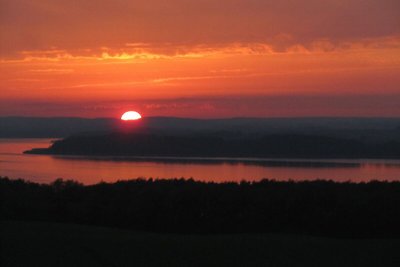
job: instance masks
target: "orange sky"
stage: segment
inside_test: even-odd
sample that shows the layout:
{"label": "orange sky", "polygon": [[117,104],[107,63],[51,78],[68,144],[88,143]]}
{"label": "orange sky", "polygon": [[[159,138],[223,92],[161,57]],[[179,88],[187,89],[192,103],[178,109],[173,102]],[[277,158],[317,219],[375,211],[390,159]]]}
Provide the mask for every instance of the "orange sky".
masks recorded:
{"label": "orange sky", "polygon": [[63,0],[0,0],[0,115],[114,117],[128,109],[134,109],[146,116],[214,117],[259,116],[400,116],[400,2],[396,0],[325,0],[294,1],[290,0],[168,0],[101,0],[93,1]]}

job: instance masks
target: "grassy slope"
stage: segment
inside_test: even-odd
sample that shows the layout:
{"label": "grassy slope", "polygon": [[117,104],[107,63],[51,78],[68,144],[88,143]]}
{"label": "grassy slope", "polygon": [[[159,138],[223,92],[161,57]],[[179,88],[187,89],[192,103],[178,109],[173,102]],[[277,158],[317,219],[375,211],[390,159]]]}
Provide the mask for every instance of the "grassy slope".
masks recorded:
{"label": "grassy slope", "polygon": [[235,266],[358,266],[400,266],[400,257],[398,253],[400,246],[400,240],[377,240],[363,239],[357,240],[320,238],[303,236],[295,236],[274,234],[252,235],[213,235],[207,236],[187,235],[157,234],[114,229],[67,224],[14,222],[1,222],[1,260],[2,266],[86,266]]}

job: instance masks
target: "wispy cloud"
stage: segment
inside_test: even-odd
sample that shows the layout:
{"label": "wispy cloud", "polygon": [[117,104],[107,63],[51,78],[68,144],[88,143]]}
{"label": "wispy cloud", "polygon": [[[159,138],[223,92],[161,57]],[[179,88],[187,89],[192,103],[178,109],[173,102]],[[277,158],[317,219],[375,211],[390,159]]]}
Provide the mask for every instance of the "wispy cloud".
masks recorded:
{"label": "wispy cloud", "polygon": [[29,69],[28,72],[35,73],[39,73],[50,74],[48,73],[62,74],[71,73],[75,71],[74,69]]}
{"label": "wispy cloud", "polygon": [[101,47],[97,49],[83,49],[71,51],[58,49],[48,50],[43,50],[21,51],[17,57],[6,59],[1,59],[0,63],[19,63],[42,62],[73,62],[92,63],[96,62],[113,63],[128,62],[132,63],[145,62],[151,60],[176,59],[223,58],[237,55],[248,56],[263,56],[274,55],[299,54],[339,53],[392,50],[395,56],[399,57],[400,43],[400,35],[372,39],[368,38],[355,41],[350,41],[334,42],[326,38],[316,40],[306,45],[302,44],[293,44],[283,49],[277,49],[270,43],[242,43],[238,42],[232,43],[219,44],[215,46],[204,45],[185,45],[187,46],[166,44],[164,48],[162,44],[139,43],[132,47],[127,46],[117,47]]}
{"label": "wispy cloud", "polygon": [[[170,0],[167,5],[165,0],[104,0],[98,3],[90,1],[50,0],[33,1],[29,0],[1,0],[2,14],[0,18],[2,48],[0,52],[3,58],[13,57],[21,51],[44,50],[53,47],[70,51],[88,48],[105,47],[117,47],[144,48],[150,44],[161,49],[169,44],[184,46],[206,45],[212,47],[225,43],[267,43],[276,51],[283,51],[290,47],[307,47],[316,40],[326,39],[333,43],[400,35],[399,11],[400,4],[399,0],[349,0],[345,1],[331,0],[318,1],[314,0],[293,1],[289,0],[218,0],[187,1],[183,0]],[[325,49],[331,48],[324,45]]]}

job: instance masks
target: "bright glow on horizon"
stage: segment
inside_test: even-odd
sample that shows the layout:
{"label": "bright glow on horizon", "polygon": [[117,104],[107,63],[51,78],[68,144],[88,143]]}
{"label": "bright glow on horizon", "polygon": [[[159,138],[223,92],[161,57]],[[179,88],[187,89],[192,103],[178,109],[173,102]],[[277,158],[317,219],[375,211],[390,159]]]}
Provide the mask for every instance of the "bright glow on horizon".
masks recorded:
{"label": "bright glow on horizon", "polygon": [[121,117],[121,120],[126,121],[134,120],[138,120],[142,118],[142,117],[138,112],[134,111],[129,111],[125,112]]}

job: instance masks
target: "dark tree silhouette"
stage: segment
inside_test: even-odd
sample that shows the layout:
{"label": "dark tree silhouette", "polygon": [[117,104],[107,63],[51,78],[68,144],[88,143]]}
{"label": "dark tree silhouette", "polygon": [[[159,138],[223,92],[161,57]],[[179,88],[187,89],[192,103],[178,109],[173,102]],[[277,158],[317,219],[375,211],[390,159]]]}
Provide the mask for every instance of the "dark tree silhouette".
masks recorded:
{"label": "dark tree silhouette", "polygon": [[212,134],[175,135],[147,133],[113,133],[101,135],[86,135],[72,136],[55,142],[47,149],[35,149],[25,152],[35,154],[91,155],[122,156],[156,156],[193,157],[247,157],[304,158],[400,158],[400,140],[386,140],[382,142],[364,142],[360,140],[309,135],[291,134],[237,136],[218,133]]}
{"label": "dark tree silhouette", "polygon": [[86,186],[73,181],[66,181],[59,179],[50,184],[40,184],[19,180],[11,180],[7,178],[0,178],[0,192],[1,200],[0,213],[3,219],[18,220],[36,220],[79,223],[109,226],[161,232],[191,233],[270,232],[301,233],[319,235],[357,237],[400,237],[400,182],[338,183],[331,181],[280,182],[272,180],[263,180],[259,182],[223,183],[209,183],[180,179],[163,180],[141,179],[111,183],[102,183]]}

